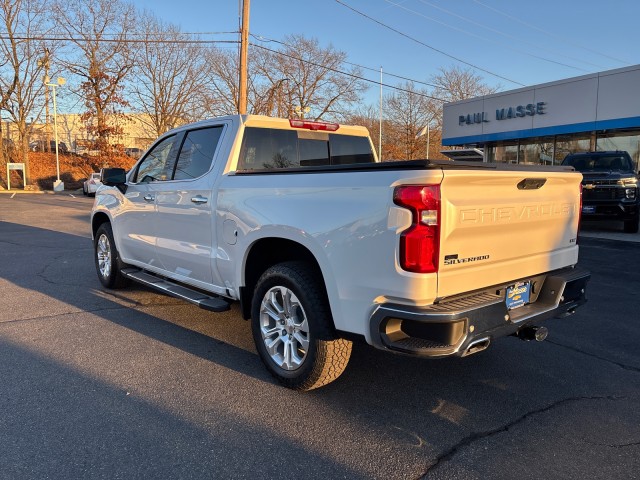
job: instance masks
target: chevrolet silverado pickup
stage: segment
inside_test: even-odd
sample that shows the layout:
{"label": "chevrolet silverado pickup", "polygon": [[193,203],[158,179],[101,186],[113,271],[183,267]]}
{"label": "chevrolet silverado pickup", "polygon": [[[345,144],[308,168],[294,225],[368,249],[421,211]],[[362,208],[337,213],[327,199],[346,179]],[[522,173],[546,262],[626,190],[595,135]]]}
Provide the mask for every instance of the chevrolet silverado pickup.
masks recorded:
{"label": "chevrolet silverado pickup", "polygon": [[563,165],[572,166],[583,174],[583,196],[582,217],[586,220],[622,220],[625,233],[638,233],[640,221],[640,197],[638,189],[638,176],[634,167],[634,163],[627,151],[598,151],[571,154],[564,158]]}
{"label": "chevrolet silverado pickup", "polygon": [[244,319],[250,319],[257,352],[270,373],[285,386],[301,391],[321,387],[338,378],[347,366],[354,340],[362,339],[378,348],[402,354],[432,358],[469,355],[484,350],[500,337],[514,335],[526,340],[544,340],[546,328],[538,324],[547,318],[568,316],[584,303],[589,273],[578,267],[577,235],[581,209],[581,174],[570,167],[538,167],[434,161],[379,162],[365,127],[247,115],[223,117],[180,127],[161,136],[129,171],[105,168],[91,216],[97,274],[105,288],[121,288],[133,280],[215,312],[228,310],[235,301]]}

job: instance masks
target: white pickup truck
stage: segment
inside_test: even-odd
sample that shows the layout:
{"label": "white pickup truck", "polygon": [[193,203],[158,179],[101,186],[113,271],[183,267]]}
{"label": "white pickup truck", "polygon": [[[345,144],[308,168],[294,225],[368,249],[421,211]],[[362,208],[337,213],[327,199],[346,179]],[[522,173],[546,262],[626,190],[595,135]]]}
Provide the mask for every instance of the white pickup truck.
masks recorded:
{"label": "white pickup truck", "polygon": [[582,175],[569,167],[534,167],[440,161],[378,162],[367,131],[361,127],[247,115],[224,117],[184,126],[162,135],[128,173],[121,169],[105,169],[91,216],[97,274],[105,288],[120,288],[132,279],[215,312],[229,309],[230,302],[239,302],[243,317],[251,320],[256,349],[268,370],[285,386],[304,391],[333,382],[346,368],[354,339],[362,339],[379,349],[425,357],[465,356],[486,349],[495,339],[507,335],[543,341],[547,330],[537,324],[544,319],[569,315],[584,302],[589,273],[577,267]]}

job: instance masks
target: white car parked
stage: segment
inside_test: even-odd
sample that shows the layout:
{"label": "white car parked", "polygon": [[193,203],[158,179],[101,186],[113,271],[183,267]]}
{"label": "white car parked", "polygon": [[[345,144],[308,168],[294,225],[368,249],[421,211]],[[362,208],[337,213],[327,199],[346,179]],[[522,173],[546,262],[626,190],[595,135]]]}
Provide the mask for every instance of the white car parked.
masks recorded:
{"label": "white car parked", "polygon": [[100,175],[99,171],[98,173],[92,173],[88,179],[84,181],[83,186],[83,195],[94,196],[97,190],[102,184],[100,180]]}

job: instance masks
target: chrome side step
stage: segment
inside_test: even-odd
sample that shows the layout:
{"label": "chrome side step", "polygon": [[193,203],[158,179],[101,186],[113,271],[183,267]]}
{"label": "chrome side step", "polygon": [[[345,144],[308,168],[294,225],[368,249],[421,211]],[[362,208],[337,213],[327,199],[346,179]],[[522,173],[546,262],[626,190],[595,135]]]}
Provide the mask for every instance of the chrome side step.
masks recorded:
{"label": "chrome side step", "polygon": [[196,305],[203,309],[214,312],[222,312],[230,309],[230,304],[223,298],[206,294],[172,282],[136,268],[126,268],[122,270],[122,274],[126,277],[164,293],[177,298],[187,301]]}

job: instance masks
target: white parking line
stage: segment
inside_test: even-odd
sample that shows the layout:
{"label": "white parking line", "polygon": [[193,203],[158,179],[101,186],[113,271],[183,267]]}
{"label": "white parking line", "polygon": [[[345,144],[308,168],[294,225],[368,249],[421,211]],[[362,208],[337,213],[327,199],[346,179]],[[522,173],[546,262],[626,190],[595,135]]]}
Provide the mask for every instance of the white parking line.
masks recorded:
{"label": "white parking line", "polygon": [[9,198],[14,198],[16,194],[15,192],[14,194],[11,194],[13,195]]}
{"label": "white parking line", "polygon": [[73,197],[71,198],[76,198],[73,194],[69,194],[69,196]]}

